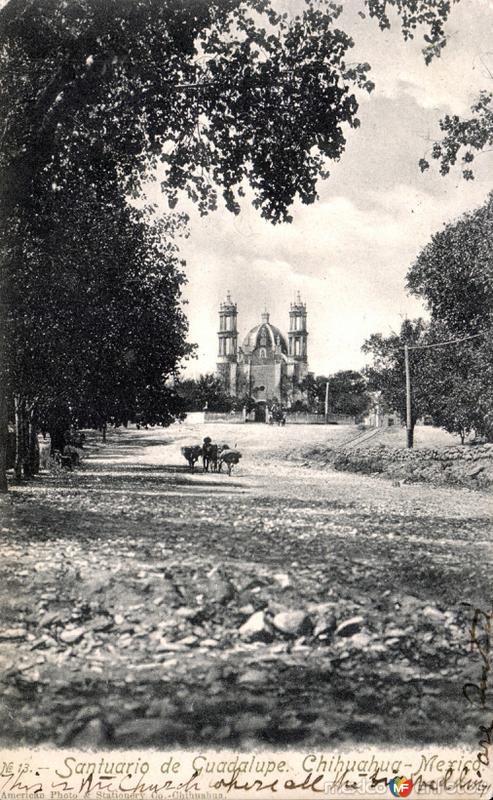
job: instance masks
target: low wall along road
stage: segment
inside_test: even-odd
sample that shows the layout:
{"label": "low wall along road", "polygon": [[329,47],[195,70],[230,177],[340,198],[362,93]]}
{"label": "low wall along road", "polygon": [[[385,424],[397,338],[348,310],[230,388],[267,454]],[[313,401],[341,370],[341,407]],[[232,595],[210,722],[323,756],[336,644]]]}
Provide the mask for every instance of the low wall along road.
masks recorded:
{"label": "low wall along road", "polygon": [[305,452],[305,456],[316,461],[320,461],[338,471],[357,472],[369,475],[378,474],[402,483],[424,482],[439,485],[453,485],[479,489],[487,489],[493,485],[493,444],[487,444],[476,446],[454,446],[441,449],[424,448],[409,450],[382,446],[330,449],[324,450],[318,447],[317,452]]}

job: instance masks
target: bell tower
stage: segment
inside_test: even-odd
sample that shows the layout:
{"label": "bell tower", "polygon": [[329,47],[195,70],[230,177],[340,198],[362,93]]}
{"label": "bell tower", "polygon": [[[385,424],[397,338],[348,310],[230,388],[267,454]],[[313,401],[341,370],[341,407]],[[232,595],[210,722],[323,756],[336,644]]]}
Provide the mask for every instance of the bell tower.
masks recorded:
{"label": "bell tower", "polygon": [[308,361],[307,350],[307,340],[308,336],[307,327],[307,317],[306,304],[301,301],[300,293],[298,291],[295,303],[291,303],[289,315],[290,319],[290,326],[288,335],[289,343],[289,356],[297,362],[307,365]]}
{"label": "bell tower", "polygon": [[237,319],[238,314],[236,303],[232,302],[229,291],[225,301],[220,304],[219,315],[218,348],[217,373],[221,380],[226,391],[232,395],[236,395],[236,383],[237,361],[238,344]]}

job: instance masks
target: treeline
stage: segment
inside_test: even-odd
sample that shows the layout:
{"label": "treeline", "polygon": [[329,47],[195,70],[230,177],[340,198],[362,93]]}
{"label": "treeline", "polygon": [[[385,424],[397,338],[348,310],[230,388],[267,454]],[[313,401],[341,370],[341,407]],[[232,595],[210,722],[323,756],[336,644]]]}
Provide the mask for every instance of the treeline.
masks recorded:
{"label": "treeline", "polygon": [[171,382],[181,359],[192,350],[186,342],[187,321],[180,307],[180,293],[184,278],[174,240],[183,222],[178,216],[157,219],[148,209],[139,210],[128,204],[115,165],[101,154],[96,158],[92,148],[67,144],[64,161],[55,170],[49,163],[35,179],[36,189],[10,218],[18,229],[5,231],[0,248],[4,284],[7,288],[6,333],[4,348],[4,385],[7,390],[8,416],[15,429],[15,471],[18,478],[30,476],[36,469],[36,432],[49,432],[53,448],[63,449],[65,431],[72,426],[104,428],[109,423],[121,424],[142,415],[150,422],[169,423],[181,408]]}
{"label": "treeline", "polygon": [[246,407],[249,413],[255,405],[255,401],[247,395],[233,397],[226,392],[221,381],[212,373],[201,374],[198,378],[185,378],[180,381],[177,387],[177,392],[183,404],[183,409],[188,412],[194,412],[206,409],[210,411],[226,413],[232,411],[241,411]]}
{"label": "treeline", "polygon": [[[338,372],[328,377],[307,375],[297,387],[305,399],[298,399],[289,405],[288,411],[303,411],[315,413],[324,413],[325,407],[326,387],[329,383],[328,404],[330,412],[358,417],[362,416],[369,408],[371,401],[367,388],[367,382],[363,375],[352,370]],[[177,387],[177,392],[186,411],[200,411],[206,408],[211,411],[219,412],[240,411],[246,408],[247,414],[255,408],[255,399],[247,394],[236,397],[230,396],[224,389],[221,381],[214,374],[208,373],[198,377],[181,380]],[[279,398],[272,398],[268,406],[276,407],[281,405]]]}
{"label": "treeline", "polygon": [[171,379],[175,376],[179,361],[192,350],[186,342],[187,323],[180,306],[180,288],[184,279],[172,237],[179,220],[151,220],[146,213],[130,207],[120,193],[104,188],[108,205],[104,215],[100,214],[103,187],[78,183],[75,187],[67,183],[45,207],[50,219],[26,235],[19,260],[4,248],[3,257],[9,271],[8,335],[6,353],[9,417],[15,428],[16,449],[15,464],[17,478],[36,472],[36,431],[49,432],[53,449],[63,449],[65,431],[73,425],[104,429],[108,423],[123,424],[141,417],[149,422],[169,424],[182,409]]}
{"label": "treeline", "polygon": [[404,321],[399,333],[388,337],[376,333],[368,339],[363,348],[371,357],[372,363],[366,372],[370,389],[380,392],[385,402],[406,418],[406,404],[404,374],[404,344],[409,345],[412,392],[412,424],[427,415],[434,424],[460,436],[462,441],[473,431],[480,437],[493,442],[493,193],[481,208],[446,226],[432,237],[408,272],[407,285],[411,292],[425,301],[430,313],[430,320]]}
{"label": "treeline", "polygon": [[[299,411],[304,410],[316,413],[324,413],[326,399],[329,413],[346,415],[360,418],[366,414],[370,407],[372,399],[368,391],[367,382],[363,374],[354,370],[342,370],[333,374],[316,376],[308,375],[299,386],[305,394],[307,400],[299,402]],[[297,403],[293,409],[297,411]]]}

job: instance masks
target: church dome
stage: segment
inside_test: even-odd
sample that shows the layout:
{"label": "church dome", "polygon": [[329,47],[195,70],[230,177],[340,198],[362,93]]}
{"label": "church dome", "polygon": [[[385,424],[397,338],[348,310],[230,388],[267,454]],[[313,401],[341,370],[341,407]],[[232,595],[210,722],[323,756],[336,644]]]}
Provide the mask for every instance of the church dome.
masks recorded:
{"label": "church dome", "polygon": [[287,354],[288,348],[286,339],[280,329],[270,323],[269,319],[269,315],[266,311],[262,316],[262,322],[251,329],[246,336],[243,342],[243,350],[249,354],[261,347],[268,347],[274,349],[279,342],[282,353]]}

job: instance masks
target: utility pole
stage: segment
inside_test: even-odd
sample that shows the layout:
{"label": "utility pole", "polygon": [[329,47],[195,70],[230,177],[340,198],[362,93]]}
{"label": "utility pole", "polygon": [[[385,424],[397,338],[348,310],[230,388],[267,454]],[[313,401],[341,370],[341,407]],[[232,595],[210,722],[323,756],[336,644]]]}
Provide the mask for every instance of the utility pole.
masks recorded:
{"label": "utility pole", "polygon": [[432,349],[438,347],[442,347],[447,345],[459,343],[484,336],[484,332],[464,337],[451,339],[440,342],[436,342],[428,344],[418,345],[410,345],[404,344],[405,368],[406,392],[406,422],[407,448],[413,448],[412,406],[411,393],[411,382],[409,358],[409,349],[415,350]]}
{"label": "utility pole", "polygon": [[328,422],[328,408],[329,388],[329,381],[326,381],[325,392],[325,424],[329,423]]}
{"label": "utility pole", "polygon": [[413,429],[412,425],[411,388],[410,368],[409,359],[409,348],[407,344],[404,345],[405,367],[406,389],[406,430],[407,448],[413,448]]}

